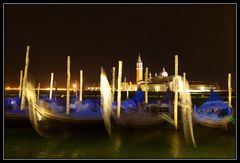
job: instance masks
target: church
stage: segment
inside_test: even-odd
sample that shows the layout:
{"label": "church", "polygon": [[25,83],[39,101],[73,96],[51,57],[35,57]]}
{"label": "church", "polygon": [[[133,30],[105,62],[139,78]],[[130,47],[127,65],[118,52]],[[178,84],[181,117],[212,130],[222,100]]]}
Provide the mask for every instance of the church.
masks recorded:
{"label": "church", "polygon": [[[164,67],[163,67],[162,71],[159,74],[155,73],[153,77],[150,71],[148,78],[148,90],[151,91],[166,91],[169,86],[170,88],[172,80],[174,76],[168,76],[168,74]],[[136,82],[137,86],[139,86],[144,92],[145,88],[145,81],[143,77],[143,62],[142,62],[140,54],[139,53],[138,59],[136,65]]]}
{"label": "church", "polygon": [[[163,67],[161,72],[159,74],[155,73],[153,76],[151,73],[151,71],[148,76],[148,91],[158,91],[156,92],[162,91],[166,91],[168,87],[169,88],[172,89],[172,83],[174,76],[175,75],[169,76],[168,74],[164,67]],[[215,90],[219,90],[220,88],[220,87],[217,82],[213,83],[205,83],[201,81],[189,81],[190,90],[195,91],[200,91],[213,89]],[[143,77],[143,62],[142,62],[140,54],[139,55],[136,64],[136,84],[135,88],[136,90],[138,86],[139,87],[144,91],[145,91],[145,80]]]}

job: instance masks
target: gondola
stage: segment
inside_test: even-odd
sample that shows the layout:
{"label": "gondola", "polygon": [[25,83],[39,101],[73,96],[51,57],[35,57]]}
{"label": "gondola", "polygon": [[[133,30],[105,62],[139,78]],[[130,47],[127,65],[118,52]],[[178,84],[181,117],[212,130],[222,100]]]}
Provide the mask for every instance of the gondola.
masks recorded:
{"label": "gondola", "polygon": [[29,110],[29,118],[34,129],[42,136],[49,136],[53,134],[58,134],[68,130],[69,129],[76,131],[83,128],[89,128],[101,125],[103,125],[101,112],[98,105],[92,100],[88,99],[81,101],[75,101],[75,103],[71,105],[68,114],[66,111],[66,106],[60,105],[53,101],[45,101],[41,99],[36,99],[34,92],[29,92],[27,98]]}
{"label": "gondola", "polygon": [[4,99],[4,123],[5,127],[23,127],[30,126],[30,123],[28,115],[28,109],[21,110],[20,108],[21,102],[20,98],[17,96],[13,97],[8,97]]}
{"label": "gondola", "polygon": [[155,125],[159,124],[165,121],[162,117],[163,116],[171,119],[173,116],[173,96],[168,96],[172,93],[168,90],[161,101],[157,101],[157,103],[153,103],[145,104],[143,103],[144,95],[141,90],[137,90],[136,94],[132,99],[126,100],[121,102],[121,109],[120,118],[118,118],[117,113],[117,105],[116,101],[113,105],[113,109],[112,116],[115,122],[115,124],[127,127],[143,127]]}
{"label": "gondola", "polygon": [[193,118],[194,116],[195,121],[205,126],[216,128],[227,127],[233,116],[232,107],[228,105],[228,103],[223,101],[219,95],[215,92],[212,89],[207,100],[198,108],[194,104]]}

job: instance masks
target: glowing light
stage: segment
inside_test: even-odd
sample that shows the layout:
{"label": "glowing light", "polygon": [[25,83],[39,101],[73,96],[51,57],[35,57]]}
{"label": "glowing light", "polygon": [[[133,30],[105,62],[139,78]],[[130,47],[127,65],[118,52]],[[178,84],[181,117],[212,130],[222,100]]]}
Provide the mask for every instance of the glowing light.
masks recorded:
{"label": "glowing light", "polygon": [[115,67],[113,67],[112,70],[112,101],[114,101],[115,87]]}
{"label": "glowing light", "polygon": [[70,110],[70,56],[68,56],[67,59],[67,89],[66,104],[66,114],[69,114]]}
{"label": "glowing light", "polygon": [[189,85],[187,79],[183,80],[179,75],[177,80],[178,80],[177,87],[179,91],[180,95],[180,103],[182,110],[181,108],[182,121],[184,133],[185,139],[188,144],[190,139],[191,139],[194,146],[195,148],[196,146],[193,130],[192,117],[192,106],[191,95],[188,90],[189,90]]}
{"label": "glowing light", "polygon": [[205,89],[204,86],[202,86],[199,88],[203,91]]}
{"label": "glowing light", "polygon": [[21,69],[20,74],[20,81],[19,94],[19,98],[21,98],[21,97],[22,89],[21,91],[22,85],[23,75],[23,71]]}
{"label": "glowing light", "polygon": [[122,73],[122,61],[119,61],[118,72],[118,85],[117,100],[117,117],[120,118],[120,112],[121,98],[121,87]]}
{"label": "glowing light", "polygon": [[30,46],[27,46],[26,56],[25,61],[25,67],[23,79],[22,86],[23,91],[22,92],[21,105],[20,109],[23,110],[25,107],[25,102],[26,92],[25,92],[27,85],[26,86],[27,81],[28,71],[29,57],[29,52]]}
{"label": "glowing light", "polygon": [[77,87],[77,85],[75,84],[73,84],[73,88],[76,89]]}
{"label": "glowing light", "polygon": [[228,77],[228,104],[231,106],[232,93],[231,82],[231,75],[229,72]]}
{"label": "glowing light", "polygon": [[66,91],[66,88],[60,88],[56,89],[59,90]]}
{"label": "glowing light", "polygon": [[134,90],[137,91],[137,86],[136,87],[135,85]]}
{"label": "glowing light", "polygon": [[156,86],[155,89],[157,92],[160,91],[160,87],[158,86]]}
{"label": "glowing light", "polygon": [[101,91],[101,111],[102,113],[105,126],[109,135],[111,136],[111,118],[112,102],[112,98],[111,91],[112,91],[109,83],[105,72],[103,68],[101,67],[100,83]]}
{"label": "glowing light", "polygon": [[145,72],[145,102],[147,105],[148,101],[148,67],[146,67]]}
{"label": "glowing light", "polygon": [[51,76],[50,87],[49,100],[53,99],[52,98],[52,94],[53,84],[54,73],[51,73]]}
{"label": "glowing light", "polygon": [[38,111],[37,113],[37,117],[38,121],[41,121],[42,119],[42,117]]}
{"label": "glowing light", "polygon": [[79,101],[82,101],[82,97],[83,85],[83,70],[80,70],[80,80],[79,93]]}
{"label": "glowing light", "polygon": [[12,102],[11,100],[11,105],[15,105],[16,103],[16,101],[14,99]]}
{"label": "glowing light", "polygon": [[174,85],[175,89],[174,90],[175,94],[174,95],[174,120],[175,128],[177,131],[178,123],[178,118],[177,120],[178,116],[178,55],[175,55],[175,70]]}

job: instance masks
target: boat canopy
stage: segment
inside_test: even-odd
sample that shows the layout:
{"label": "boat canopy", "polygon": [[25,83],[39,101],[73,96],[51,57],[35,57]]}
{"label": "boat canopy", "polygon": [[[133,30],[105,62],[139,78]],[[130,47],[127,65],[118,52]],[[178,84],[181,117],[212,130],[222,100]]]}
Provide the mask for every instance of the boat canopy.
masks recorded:
{"label": "boat canopy", "polygon": [[229,103],[224,102],[220,96],[215,92],[211,91],[211,92],[208,98],[198,109],[198,110],[203,111],[211,110],[215,112],[218,110],[220,110],[224,111],[224,115],[227,115],[232,113],[231,107],[227,104]]}
{"label": "boat canopy", "polygon": [[207,100],[205,101],[219,101],[217,100],[223,101],[223,100],[217,93],[212,90],[211,91]]}

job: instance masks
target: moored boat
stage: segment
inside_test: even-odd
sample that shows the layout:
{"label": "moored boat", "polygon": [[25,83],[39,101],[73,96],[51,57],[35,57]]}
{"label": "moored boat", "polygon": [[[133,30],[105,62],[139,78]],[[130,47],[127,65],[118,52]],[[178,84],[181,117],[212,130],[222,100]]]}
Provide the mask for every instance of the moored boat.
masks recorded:
{"label": "moored boat", "polygon": [[194,105],[193,117],[196,121],[197,122],[203,125],[210,127],[219,128],[223,127],[227,127],[227,126],[232,118],[233,114],[232,109],[232,107],[228,105],[228,103],[223,101],[222,99],[216,92],[212,91],[211,92],[207,100],[198,108]]}
{"label": "moored boat", "polygon": [[142,90],[138,90],[133,98],[129,100],[122,101],[121,104],[121,111],[120,118],[118,118],[116,113],[117,111],[117,106],[116,101],[113,105],[113,110],[112,115],[115,122],[118,125],[129,127],[140,127],[159,124],[165,121],[166,120],[165,118],[171,119],[173,115],[173,96],[169,95],[172,93],[168,90],[161,101],[157,101],[157,103],[153,103],[145,104],[143,103],[144,95],[141,91]]}

